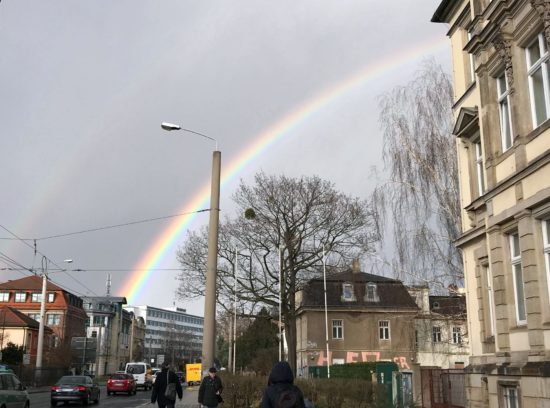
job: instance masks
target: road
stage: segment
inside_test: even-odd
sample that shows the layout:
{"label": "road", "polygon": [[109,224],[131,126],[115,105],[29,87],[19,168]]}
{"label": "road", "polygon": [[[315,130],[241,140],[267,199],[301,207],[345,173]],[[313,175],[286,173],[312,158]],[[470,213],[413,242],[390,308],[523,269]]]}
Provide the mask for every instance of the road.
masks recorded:
{"label": "road", "polygon": [[[151,391],[145,391],[139,390],[136,395],[132,396],[122,395],[123,394],[107,396],[105,387],[101,385],[101,397],[98,405],[92,404],[90,407],[100,406],[98,407],[129,408],[145,407],[154,408],[159,406],[155,403],[154,405],[150,403],[150,396]],[[177,400],[176,408],[200,408],[197,402],[198,392],[198,387],[183,387],[183,397],[181,401]],[[50,408],[50,392],[38,392],[29,394],[31,408]],[[81,407],[83,404],[71,403],[67,407]],[[59,407],[65,407],[62,403]]]}

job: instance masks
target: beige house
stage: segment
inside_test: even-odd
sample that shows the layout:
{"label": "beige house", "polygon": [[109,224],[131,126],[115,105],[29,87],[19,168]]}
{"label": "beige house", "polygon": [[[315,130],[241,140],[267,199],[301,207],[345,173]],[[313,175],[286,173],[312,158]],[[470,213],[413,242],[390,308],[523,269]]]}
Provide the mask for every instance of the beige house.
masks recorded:
{"label": "beige house", "polygon": [[465,297],[457,292],[449,295],[430,295],[428,286],[416,286],[407,288],[420,310],[415,318],[415,342],[416,354],[415,363],[423,367],[437,367],[443,369],[461,369],[467,364],[469,356],[469,334],[467,328]]}
{"label": "beige house", "polygon": [[456,120],[454,130],[458,155],[462,214],[462,234],[457,243],[463,253],[468,319],[468,329],[471,352],[466,383],[468,407],[535,407],[550,406],[550,123],[550,70],[549,64],[550,8],[549,0],[442,0],[431,21],[449,24],[448,35],[451,41],[455,98],[454,112]]}
{"label": "beige house", "polygon": [[369,361],[391,361],[396,363],[409,385],[413,386],[413,365],[415,357],[414,342],[414,319],[418,311],[417,306],[405,287],[400,281],[359,271],[359,266],[357,262],[354,267],[344,272],[326,276],[329,353],[326,353],[324,285],[323,279],[312,279],[297,295],[296,323],[297,327],[297,374],[304,377],[308,376],[310,367]]}

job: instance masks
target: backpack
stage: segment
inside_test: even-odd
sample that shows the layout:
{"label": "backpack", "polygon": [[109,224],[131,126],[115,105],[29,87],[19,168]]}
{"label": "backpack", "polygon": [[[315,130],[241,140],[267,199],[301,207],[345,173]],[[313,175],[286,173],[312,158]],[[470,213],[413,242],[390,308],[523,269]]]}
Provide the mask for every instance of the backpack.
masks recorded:
{"label": "backpack", "polygon": [[275,403],[275,408],[294,408],[298,406],[298,399],[295,392],[291,389],[286,389],[288,390],[283,390],[279,395]]}

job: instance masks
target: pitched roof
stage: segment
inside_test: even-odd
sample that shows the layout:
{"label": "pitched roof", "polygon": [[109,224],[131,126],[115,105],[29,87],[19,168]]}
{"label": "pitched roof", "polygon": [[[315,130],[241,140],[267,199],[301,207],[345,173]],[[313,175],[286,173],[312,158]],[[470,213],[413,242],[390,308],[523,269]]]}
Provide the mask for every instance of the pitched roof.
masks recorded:
{"label": "pitched roof", "polygon": [[[351,269],[344,272],[332,275],[327,277],[327,305],[331,308],[396,308],[414,310],[418,310],[418,307],[401,281],[376,275],[360,272],[354,272]],[[324,307],[324,283],[322,278],[316,278],[309,281],[303,291],[301,307]],[[366,284],[370,282],[375,283],[378,301],[374,302],[370,302],[365,299]],[[354,287],[354,295],[356,300],[352,301],[342,300],[343,287],[343,283],[351,283]]]}
{"label": "pitched roof", "polygon": [[[466,314],[466,304],[464,296],[429,296],[430,307],[430,311],[443,315],[452,316],[452,315],[459,316]],[[437,303],[436,307],[433,306]]]}
{"label": "pitched roof", "polygon": [[[0,290],[27,290],[42,291],[42,277],[35,275],[18,279],[14,280],[10,280],[6,282],[0,283]],[[66,291],[48,280],[47,283],[47,290],[54,291]]]}
{"label": "pitched roof", "polygon": [[0,324],[5,327],[28,327],[38,329],[39,327],[39,322],[31,318],[18,310],[8,306],[0,306]]}

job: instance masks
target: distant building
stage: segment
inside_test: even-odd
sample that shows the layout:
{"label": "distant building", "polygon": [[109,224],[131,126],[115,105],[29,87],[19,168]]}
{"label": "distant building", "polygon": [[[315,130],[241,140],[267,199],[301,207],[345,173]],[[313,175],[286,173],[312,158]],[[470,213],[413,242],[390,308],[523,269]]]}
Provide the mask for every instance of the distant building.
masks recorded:
{"label": "distant building", "polygon": [[149,306],[124,306],[124,309],[133,313],[137,318],[142,317],[145,322],[145,334],[144,353],[146,360],[157,366],[159,355],[166,361],[173,361],[174,363],[189,362],[193,362],[201,358],[204,318],[186,313],[185,309],[175,307],[167,308],[160,308]]}
{"label": "distant building", "polygon": [[403,375],[404,388],[413,389],[413,364],[415,356],[415,318],[419,309],[401,281],[361,272],[357,261],[353,267],[344,272],[330,275],[326,278],[329,345],[329,356],[326,352],[325,340],[324,282],[322,278],[313,279],[296,295],[297,357],[297,375],[308,376],[310,366],[326,366],[328,361],[331,365],[367,361],[391,361],[396,363]]}
{"label": "distant building", "polygon": [[87,338],[94,339],[88,343],[95,346],[95,357],[92,362],[88,363],[85,369],[97,375],[102,375],[109,374],[124,368],[126,363],[130,361],[130,336],[132,327],[133,317],[129,312],[122,308],[126,303],[126,297],[101,296],[99,297],[83,297],[84,307],[88,316],[87,323]]}
{"label": "distant building", "polygon": [[444,369],[461,369],[467,365],[470,350],[468,340],[469,336],[467,328],[466,299],[464,295],[454,294],[447,296],[429,296],[429,287],[408,287],[408,291],[416,302],[420,310],[415,319],[415,343],[416,355],[415,362],[422,367],[438,367]]}
{"label": "distant building", "polygon": [[445,24],[452,51],[454,107],[456,146],[458,156],[462,234],[457,240],[463,258],[471,354],[466,371],[467,404],[471,407],[550,407],[550,74],[550,1],[543,0],[441,0],[431,21]]}
{"label": "distant building", "polygon": [[[10,342],[18,346],[23,346],[25,354],[30,354],[30,365],[36,365],[39,327],[39,323],[25,314],[11,307],[2,305],[0,308],[0,350],[6,346]],[[47,325],[44,329],[44,353],[46,354],[54,347],[54,333]]]}
{"label": "distant building", "polygon": [[145,337],[146,327],[145,320],[139,316],[135,316],[133,312],[130,312],[132,319],[131,331],[130,338],[130,352],[129,361],[145,361],[146,357],[145,352]]}
{"label": "distant building", "polygon": [[[69,346],[72,337],[84,335],[85,331],[86,314],[83,308],[83,303],[81,298],[63,289],[48,280],[47,285],[45,309],[45,323],[54,333],[54,346],[59,347],[63,345]],[[0,306],[8,306],[38,321],[40,316],[40,310],[42,294],[42,278],[38,276],[31,276],[23,278],[0,283]]]}

